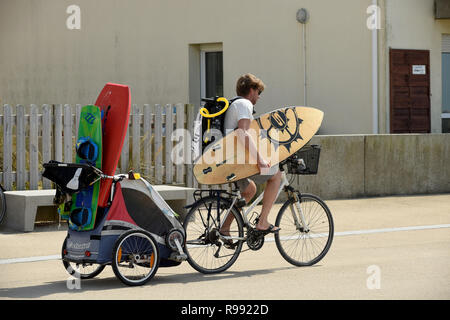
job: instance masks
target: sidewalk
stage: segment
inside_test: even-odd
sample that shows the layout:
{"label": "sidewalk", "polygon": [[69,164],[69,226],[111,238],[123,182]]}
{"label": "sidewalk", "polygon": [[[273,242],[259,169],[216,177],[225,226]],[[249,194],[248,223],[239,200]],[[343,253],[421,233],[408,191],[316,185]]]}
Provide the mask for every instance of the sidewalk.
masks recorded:
{"label": "sidewalk", "polygon": [[[157,274],[148,285],[140,287],[126,287],[116,278],[111,267],[107,267],[96,279],[82,281],[80,289],[72,290],[66,285],[69,277],[58,258],[63,241],[67,233],[65,229],[24,233],[11,233],[0,231],[0,299],[66,299],[75,300],[112,299],[149,299],[154,300],[181,299],[257,300],[272,299],[292,299],[296,300],[327,299],[449,299],[450,292],[450,194],[438,195],[326,201],[332,212],[335,224],[335,232],[332,247],[324,259],[312,267],[302,268],[295,267],[286,262],[279,253],[272,236],[268,235],[262,249],[256,252],[249,250],[242,252],[235,264],[227,271],[214,275],[199,274],[186,262],[174,268],[159,268]],[[368,286],[373,266],[379,270],[380,287],[374,291]],[[282,205],[277,203],[269,218],[270,222],[274,223],[277,209]]]}

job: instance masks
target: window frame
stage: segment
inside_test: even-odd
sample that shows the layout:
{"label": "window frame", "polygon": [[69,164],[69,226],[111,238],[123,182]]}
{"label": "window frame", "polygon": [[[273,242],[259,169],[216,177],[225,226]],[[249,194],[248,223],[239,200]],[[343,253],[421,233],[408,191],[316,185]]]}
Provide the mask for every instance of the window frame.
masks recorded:
{"label": "window frame", "polygon": [[201,47],[200,50],[200,92],[201,98],[206,98],[206,53],[212,53],[217,52],[217,53],[221,52],[222,54],[222,60],[223,58],[223,52],[222,48],[219,48],[215,46],[213,47]]}

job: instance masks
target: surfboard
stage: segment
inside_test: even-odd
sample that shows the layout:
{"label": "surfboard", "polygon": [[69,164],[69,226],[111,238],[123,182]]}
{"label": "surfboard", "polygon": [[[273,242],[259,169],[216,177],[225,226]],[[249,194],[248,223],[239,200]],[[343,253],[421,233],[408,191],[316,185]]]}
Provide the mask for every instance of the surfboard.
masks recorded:
{"label": "surfboard", "polygon": [[[129,86],[111,83],[107,83],[104,87],[96,100],[95,105],[101,109],[102,115],[103,145],[103,150],[102,170],[104,174],[111,176],[115,174],[127,131],[131,105],[130,91]],[[100,207],[106,207],[108,203],[108,199],[112,182],[112,179],[102,179],[99,195],[98,203]]]}
{"label": "surfboard", "polygon": [[[260,154],[273,166],[284,160],[305,145],[316,133],[320,127],[323,117],[323,111],[310,107],[284,107],[262,115],[251,122],[249,132]],[[194,175],[200,184],[221,184],[230,183],[260,173],[256,160],[249,152],[245,145],[238,140],[237,130],[234,130],[221,139],[207,147],[202,156],[196,162],[193,169]]]}
{"label": "surfboard", "polygon": [[[97,106],[91,105],[83,107],[80,114],[80,118],[77,141],[77,150],[83,142],[87,142],[96,146],[96,150],[95,154],[93,147],[89,158],[82,157],[77,151],[76,158],[76,163],[88,163],[98,168],[102,167],[102,140],[101,111]],[[70,211],[69,227],[78,231],[91,230],[95,223],[98,202],[98,198],[100,187],[100,180],[87,188],[72,196],[72,203]]]}

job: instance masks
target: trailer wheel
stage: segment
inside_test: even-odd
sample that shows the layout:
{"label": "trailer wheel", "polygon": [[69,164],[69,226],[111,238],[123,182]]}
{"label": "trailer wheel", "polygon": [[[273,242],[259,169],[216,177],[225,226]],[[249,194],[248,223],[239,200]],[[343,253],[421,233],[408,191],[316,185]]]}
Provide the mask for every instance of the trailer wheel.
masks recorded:
{"label": "trailer wheel", "polygon": [[62,261],[65,268],[67,272],[71,275],[76,278],[85,279],[90,279],[95,277],[101,273],[105,269],[105,265],[96,264],[90,263],[76,263],[67,261],[63,258],[66,254],[66,249],[67,237],[63,243],[62,250]]}
{"label": "trailer wheel", "polygon": [[132,230],[124,233],[118,238],[114,246],[112,257],[112,267],[115,274],[124,284],[131,286],[138,286],[146,283],[153,278],[157,271],[160,261],[159,249],[157,243],[151,234],[142,230]]}

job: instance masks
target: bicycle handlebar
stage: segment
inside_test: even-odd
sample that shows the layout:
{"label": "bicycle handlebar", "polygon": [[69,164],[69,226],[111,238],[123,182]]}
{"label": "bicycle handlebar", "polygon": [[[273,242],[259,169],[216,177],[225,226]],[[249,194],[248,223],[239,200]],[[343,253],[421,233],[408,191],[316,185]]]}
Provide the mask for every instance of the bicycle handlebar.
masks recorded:
{"label": "bicycle handlebar", "polygon": [[303,158],[297,158],[299,157],[295,154],[292,155],[286,159],[280,162],[279,165],[281,167],[285,165],[289,162],[300,167],[301,170],[305,170],[306,169],[306,165],[305,162]]}
{"label": "bicycle handlebar", "polygon": [[104,179],[112,179],[115,181],[119,181],[125,178],[130,179],[130,175],[132,175],[135,180],[140,178],[141,177],[139,173],[135,173],[131,171],[127,174],[119,174],[112,176],[107,175],[105,174],[101,174],[101,178]]}

